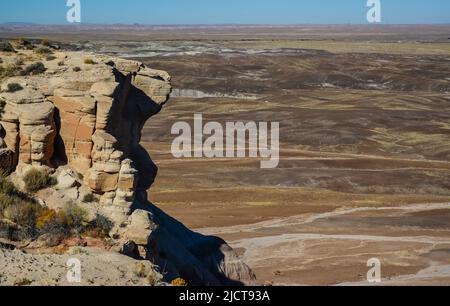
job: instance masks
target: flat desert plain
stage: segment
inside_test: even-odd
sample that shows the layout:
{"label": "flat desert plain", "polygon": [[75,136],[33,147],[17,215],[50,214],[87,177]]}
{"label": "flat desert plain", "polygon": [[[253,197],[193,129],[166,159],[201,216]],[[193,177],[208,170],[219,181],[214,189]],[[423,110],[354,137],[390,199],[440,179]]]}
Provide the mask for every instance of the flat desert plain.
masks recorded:
{"label": "flat desert plain", "polygon": [[[383,285],[450,285],[450,26],[318,27],[229,27],[220,28],[127,29],[80,31],[56,37],[96,51],[139,59],[151,67],[168,71],[173,77],[173,97],[162,112],[146,124],[142,141],[159,168],[159,175],[149,194],[150,200],[183,223],[201,233],[220,236],[229,242],[254,270],[260,283],[279,285],[367,285],[368,259],[380,259]],[[194,113],[202,113],[204,121],[259,121],[280,122],[280,163],[277,169],[260,169],[259,159],[174,159],[170,150],[174,135],[169,134],[172,126],[177,121],[193,122]],[[43,28],[37,33],[23,33],[27,35],[55,37]]]}

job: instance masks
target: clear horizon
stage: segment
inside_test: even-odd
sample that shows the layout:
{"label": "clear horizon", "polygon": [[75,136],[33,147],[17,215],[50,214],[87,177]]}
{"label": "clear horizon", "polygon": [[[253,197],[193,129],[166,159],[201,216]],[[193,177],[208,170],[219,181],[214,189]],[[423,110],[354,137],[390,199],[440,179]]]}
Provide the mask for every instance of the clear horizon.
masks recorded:
{"label": "clear horizon", "polygon": [[[225,2],[216,2],[205,0],[173,0],[169,2],[158,2],[150,0],[134,0],[132,5],[116,0],[81,0],[82,14],[82,24],[105,25],[112,25],[116,24],[129,25],[133,24],[162,26],[191,25],[314,25],[353,24],[358,25],[367,24],[366,15],[369,9],[366,4],[368,0],[347,0],[343,3],[335,0],[324,0],[313,3],[301,0],[245,0],[229,0]],[[450,1],[444,0],[381,0],[382,12],[382,24],[450,24]],[[69,24],[66,20],[67,7],[66,0],[18,0],[1,4],[0,17],[0,23],[31,23],[43,25],[60,25]]]}

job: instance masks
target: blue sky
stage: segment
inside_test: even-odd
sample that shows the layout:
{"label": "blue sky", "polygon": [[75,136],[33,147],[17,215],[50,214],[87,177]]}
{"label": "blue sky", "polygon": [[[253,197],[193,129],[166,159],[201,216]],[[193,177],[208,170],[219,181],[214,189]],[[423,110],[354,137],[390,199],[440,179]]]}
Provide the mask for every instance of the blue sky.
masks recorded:
{"label": "blue sky", "polygon": [[[101,24],[123,23],[130,24],[136,23],[145,24],[293,24],[362,24],[367,23],[366,17],[367,9],[365,0],[216,0],[81,0],[82,8],[82,22]],[[381,0],[383,23],[391,24],[430,23],[450,23],[450,0]],[[66,24],[66,0],[0,0],[0,23],[9,22],[29,22],[45,24]]]}

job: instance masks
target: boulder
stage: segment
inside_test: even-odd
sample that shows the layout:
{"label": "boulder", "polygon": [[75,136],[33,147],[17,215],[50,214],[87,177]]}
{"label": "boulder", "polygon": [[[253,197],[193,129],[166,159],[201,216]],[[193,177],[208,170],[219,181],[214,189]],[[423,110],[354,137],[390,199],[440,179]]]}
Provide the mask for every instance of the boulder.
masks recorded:
{"label": "boulder", "polygon": [[90,93],[94,95],[101,95],[109,97],[113,97],[118,90],[119,90],[119,86],[120,84],[113,82],[105,82],[101,81],[103,82],[98,82],[93,84],[90,90]]}
{"label": "boulder", "polygon": [[122,238],[127,240],[132,241],[137,245],[147,245],[150,237],[153,231],[157,228],[156,224],[152,220],[152,215],[148,211],[140,210],[135,210],[131,215],[128,220],[128,225],[124,231],[121,236]]}
{"label": "boulder", "polygon": [[58,190],[65,190],[70,189],[77,186],[78,184],[77,180],[73,171],[69,170],[65,170],[60,173],[57,178],[57,185],[54,187]]}

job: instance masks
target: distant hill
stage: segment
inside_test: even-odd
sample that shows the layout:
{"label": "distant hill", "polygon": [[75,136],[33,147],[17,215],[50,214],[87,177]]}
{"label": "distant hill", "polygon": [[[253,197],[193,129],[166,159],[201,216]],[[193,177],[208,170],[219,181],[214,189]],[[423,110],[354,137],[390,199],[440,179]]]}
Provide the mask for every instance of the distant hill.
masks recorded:
{"label": "distant hill", "polygon": [[35,23],[21,22],[7,22],[5,23],[0,23],[0,26],[34,26],[39,25]]}

